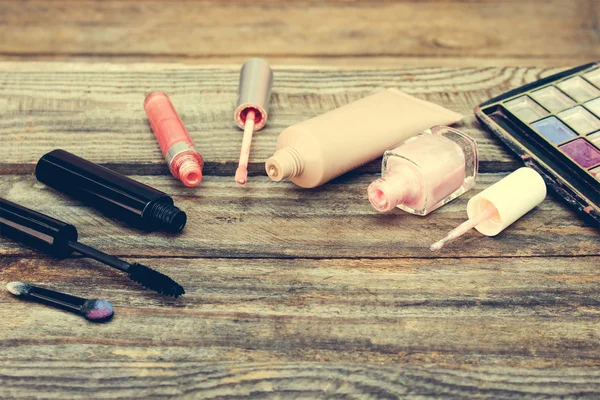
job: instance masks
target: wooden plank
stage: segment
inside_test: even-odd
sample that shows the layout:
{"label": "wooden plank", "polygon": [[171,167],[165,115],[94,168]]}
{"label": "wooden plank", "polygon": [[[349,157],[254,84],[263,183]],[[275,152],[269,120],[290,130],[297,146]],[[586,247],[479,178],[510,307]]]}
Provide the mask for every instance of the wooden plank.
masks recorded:
{"label": "wooden plank", "polygon": [[265,1],[243,2],[238,0],[218,1],[106,1],[35,0],[26,2],[15,0],[0,2],[0,55],[96,55],[202,57],[251,55],[304,57],[373,56],[477,57],[483,60],[490,58],[531,58],[571,57],[592,59],[599,54],[597,1],[593,0],[570,0],[568,8],[562,0],[511,1],[382,1]]}
{"label": "wooden plank", "polygon": [[[421,56],[308,56],[301,57],[276,56],[258,53],[253,55],[265,58],[273,65],[294,67],[299,66],[305,66],[314,68],[327,67],[334,67],[342,69],[386,69],[440,67],[462,68],[471,67],[479,68],[490,67],[522,67],[539,68],[564,67],[569,66],[573,67],[595,61],[597,57],[591,57],[587,55],[579,55],[536,57],[496,57],[454,56],[437,57]],[[101,55],[65,55],[57,54],[35,55],[6,55],[0,53],[0,62],[50,62],[97,63],[127,64],[136,63],[179,63],[189,65],[241,65],[250,57],[246,56],[195,56],[173,55],[117,55],[113,54]]]}
{"label": "wooden plank", "polygon": [[[586,225],[574,212],[550,196],[546,201],[497,237],[490,238],[473,231],[438,253],[429,252],[428,247],[466,219],[466,202],[475,195],[507,174],[481,174],[476,188],[425,218],[410,215],[398,210],[386,215],[377,214],[366,200],[366,187],[377,176],[373,174],[362,175],[350,174],[315,190],[303,190],[288,182],[274,183],[266,177],[254,177],[242,188],[230,177],[207,176],[197,189],[186,188],[169,176],[133,176],[139,180],[174,196],[175,203],[188,214],[188,224],[181,235],[149,234],[134,230],[38,183],[33,176],[0,176],[0,193],[10,200],[77,225],[82,242],[124,256],[254,257],[285,258],[305,257],[314,258],[359,257],[375,258],[418,257],[502,257],[579,256],[600,255],[599,231]],[[9,241],[0,240],[0,254],[29,257],[35,253]]]}
{"label": "wooden plank", "polygon": [[423,260],[419,259],[355,260],[184,259],[180,258],[136,260],[148,265],[161,264],[159,269],[184,283],[187,294],[178,300],[163,297],[143,289],[112,270],[82,267],[80,260],[55,261],[1,258],[2,284],[14,280],[25,280],[75,294],[109,299],[115,308],[115,318],[108,324],[94,325],[77,316],[43,306],[17,300],[3,290],[0,294],[0,312],[4,329],[0,333],[0,360],[21,362],[51,360],[66,362],[75,359],[93,361],[159,361],[180,362],[214,361],[263,362],[274,361],[392,363],[419,365],[431,363],[455,368],[466,363],[476,366],[493,365],[533,368],[551,365],[556,367],[599,366],[598,330],[599,282],[597,267],[600,257],[521,258]]}
{"label": "wooden plank", "polygon": [[339,398],[383,399],[436,397],[505,399],[512,398],[550,398],[554,397],[597,398],[600,394],[600,378],[596,368],[512,368],[492,366],[478,367],[466,364],[456,369],[445,366],[424,366],[368,364],[364,365],[337,363],[281,363],[276,361],[267,363],[169,362],[101,362],[77,361],[51,362],[7,362],[0,365],[0,381],[4,394],[11,397],[52,398],[127,398],[131,397],[208,398],[248,397],[257,398],[308,398],[312,399]]}
{"label": "wooden plank", "polygon": [[[61,147],[93,161],[105,164],[121,172],[133,174],[164,174],[167,169],[148,123],[142,105],[145,97],[150,91],[162,90],[168,93],[204,157],[207,175],[233,175],[237,163],[242,134],[234,123],[232,114],[237,96],[239,66],[211,67],[160,64],[114,65],[110,64],[0,63],[0,134],[4,140],[0,151],[0,174],[31,173],[35,163],[43,153]],[[329,68],[280,67],[275,69],[275,84],[268,127],[255,135],[250,162],[251,175],[264,175],[264,160],[272,154],[278,134],[288,126],[348,103],[387,87],[398,87],[409,93],[462,113],[467,117],[457,126],[478,140],[482,171],[512,171],[520,164],[499,143],[493,136],[481,128],[472,115],[473,106],[510,89],[559,71],[559,69],[519,68],[407,68],[391,70],[348,70]],[[362,172],[378,172],[380,161],[363,168]]]}
{"label": "wooden plank", "polygon": [[[558,395],[594,398],[600,390],[600,351],[597,345],[597,311],[599,303],[597,267],[600,257],[517,259],[450,259],[433,262],[418,259],[370,260],[161,259],[162,270],[185,282],[188,294],[179,300],[166,299],[138,288],[113,272],[82,268],[79,261],[21,260],[1,258],[2,283],[19,278],[89,297],[108,297],[114,304],[117,316],[108,324],[94,326],[72,315],[14,299],[2,290],[0,294],[0,315],[5,329],[0,331],[0,384],[6,397],[148,397],[152,396],[207,397],[242,395],[268,395],[322,397],[346,393],[376,398],[400,396],[527,397]],[[139,259],[148,266],[157,259]]]}

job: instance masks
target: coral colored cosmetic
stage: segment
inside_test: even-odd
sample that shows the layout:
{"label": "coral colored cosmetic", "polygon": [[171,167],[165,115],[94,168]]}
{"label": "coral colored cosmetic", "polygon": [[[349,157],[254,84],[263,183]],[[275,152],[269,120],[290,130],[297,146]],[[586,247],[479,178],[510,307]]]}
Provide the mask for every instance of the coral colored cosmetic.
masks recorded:
{"label": "coral colored cosmetic", "polygon": [[170,100],[166,94],[161,92],[154,92],[147,96],[144,103],[144,107],[153,131],[173,176],[181,181],[185,186],[194,187],[198,185],[202,179],[203,158],[196,149],[192,140],[188,132],[173,106]]}
{"label": "coral colored cosmetic", "polygon": [[252,58],[244,63],[240,72],[237,106],[234,113],[235,120],[239,127],[244,130],[240,155],[239,164],[235,176],[236,183],[242,184],[246,183],[248,173],[247,169],[253,133],[263,128],[267,122],[268,112],[268,107],[270,99],[273,79],[273,73],[269,65],[266,61],[259,58]]}
{"label": "coral colored cosmetic", "polygon": [[381,212],[387,212],[396,207],[413,214],[424,216],[474,187],[478,169],[477,146],[474,140],[458,130],[443,126],[436,126],[429,131],[409,139],[398,146],[385,152],[382,167],[382,177],[373,182],[368,188],[369,200],[375,209]]}
{"label": "coral colored cosmetic", "polygon": [[340,175],[381,156],[389,148],[436,125],[449,125],[461,119],[461,115],[437,105],[415,98],[396,89],[387,89],[329,112],[289,127],[282,132],[278,139],[275,153],[267,161],[265,167],[270,178],[275,181],[289,179],[299,186],[306,188],[316,187]]}
{"label": "coral colored cosmetic", "polygon": [[546,185],[541,175],[531,168],[524,167],[517,170],[472,198],[467,205],[467,212],[469,219],[449,233],[446,237],[432,245],[430,249],[434,251],[440,250],[444,244],[461,236],[473,228],[488,236],[495,236],[512,224],[543,201],[546,195]]}

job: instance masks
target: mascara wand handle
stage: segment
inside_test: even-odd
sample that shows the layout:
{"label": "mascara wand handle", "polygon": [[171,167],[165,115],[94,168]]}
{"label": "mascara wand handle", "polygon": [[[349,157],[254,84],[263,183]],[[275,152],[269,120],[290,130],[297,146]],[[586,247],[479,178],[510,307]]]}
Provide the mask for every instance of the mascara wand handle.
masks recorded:
{"label": "mascara wand handle", "polygon": [[71,241],[77,241],[78,234],[77,230],[74,226],[14,203],[0,197],[0,235],[42,251],[53,256],[61,258],[70,256],[73,252],[68,244]]}
{"label": "mascara wand handle", "polygon": [[69,241],[68,246],[74,251],[81,254],[86,256],[124,272],[127,272],[130,266],[128,262],[122,260],[116,257],[103,252],[76,241]]}

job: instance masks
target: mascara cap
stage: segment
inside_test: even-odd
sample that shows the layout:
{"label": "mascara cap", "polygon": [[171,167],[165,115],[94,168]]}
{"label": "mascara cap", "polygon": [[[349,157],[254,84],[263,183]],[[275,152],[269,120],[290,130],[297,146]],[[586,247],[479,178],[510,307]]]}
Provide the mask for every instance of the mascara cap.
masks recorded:
{"label": "mascara cap", "polygon": [[135,227],[150,231],[157,230],[164,230],[172,232],[180,232],[186,224],[186,214],[173,205],[173,199],[165,193],[106,168],[81,158],[64,150],[55,150],[41,157],[36,166],[35,175],[39,181],[59,191],[74,197],[88,205],[92,206],[111,217],[121,220]]}
{"label": "mascara cap", "polygon": [[265,60],[258,58],[251,58],[243,64],[240,73],[237,104],[234,116],[237,125],[244,130],[247,112],[251,109],[255,109],[255,123],[254,130],[257,131],[263,128],[267,122],[269,105],[273,80],[273,73],[269,65]]}
{"label": "mascara cap", "polygon": [[467,211],[469,219],[473,218],[481,212],[491,203],[496,209],[498,215],[475,226],[476,231],[488,236],[495,236],[542,202],[546,195],[546,185],[541,175],[531,168],[524,167],[517,170],[475,196],[468,202]]}

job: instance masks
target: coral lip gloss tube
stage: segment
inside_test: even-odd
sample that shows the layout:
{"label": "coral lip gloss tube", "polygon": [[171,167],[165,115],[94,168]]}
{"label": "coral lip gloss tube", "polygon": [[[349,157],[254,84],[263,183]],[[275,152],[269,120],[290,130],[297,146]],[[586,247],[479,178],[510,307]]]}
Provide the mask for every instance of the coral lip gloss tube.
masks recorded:
{"label": "coral lip gloss tube", "polygon": [[194,187],[198,185],[202,179],[202,169],[204,165],[203,158],[196,149],[192,140],[188,132],[173,106],[170,100],[166,94],[161,92],[154,92],[147,96],[144,103],[144,108],[148,117],[150,124],[164,156],[169,166],[170,171],[174,177],[180,180],[185,186]]}

